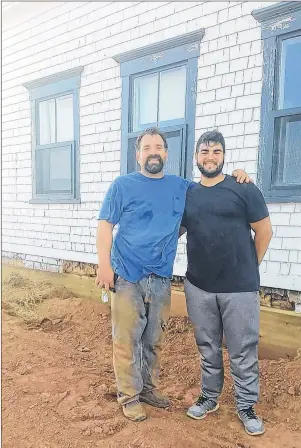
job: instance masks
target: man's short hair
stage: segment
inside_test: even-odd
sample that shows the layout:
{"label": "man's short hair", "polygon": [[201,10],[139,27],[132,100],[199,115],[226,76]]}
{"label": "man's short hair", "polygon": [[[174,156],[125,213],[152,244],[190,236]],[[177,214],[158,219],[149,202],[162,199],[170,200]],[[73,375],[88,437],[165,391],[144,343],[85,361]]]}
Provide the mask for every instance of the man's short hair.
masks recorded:
{"label": "man's short hair", "polygon": [[136,150],[138,150],[140,149],[140,145],[142,138],[146,135],[159,135],[162,139],[164,143],[164,147],[166,151],[168,149],[168,145],[167,140],[165,136],[159,129],[155,127],[151,127],[146,129],[138,136],[136,140],[135,145]]}
{"label": "man's short hair", "polygon": [[201,135],[201,136],[198,140],[196,146],[196,154],[197,152],[198,154],[200,145],[204,143],[204,144],[208,145],[210,143],[208,142],[220,143],[222,146],[224,154],[226,149],[225,146],[225,141],[223,136],[220,132],[216,130],[211,130],[213,131],[208,131]]}

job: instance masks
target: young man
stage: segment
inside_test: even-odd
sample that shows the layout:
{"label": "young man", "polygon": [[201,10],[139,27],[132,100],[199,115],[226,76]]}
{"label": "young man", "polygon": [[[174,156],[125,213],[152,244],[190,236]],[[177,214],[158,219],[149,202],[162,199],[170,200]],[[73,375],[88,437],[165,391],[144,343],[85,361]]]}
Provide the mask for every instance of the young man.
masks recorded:
{"label": "young man", "polygon": [[[163,175],[163,169],[167,156],[167,140],[155,127],[143,132],[138,138],[136,144],[136,155],[141,171],[118,177],[111,185],[103,203],[100,213],[97,237],[98,263],[97,284],[107,290],[115,287],[117,293],[113,296],[111,306],[113,345],[113,360],[118,392],[118,402],[122,405],[125,416],[134,421],[144,420],[147,416],[140,402],[144,402],[154,406],[164,408],[169,406],[169,401],[155,390],[160,369],[160,356],[164,330],[169,316],[170,306],[170,281],[177,245],[180,226],[185,204],[186,192],[194,183],[174,175]],[[240,172],[237,177],[237,181],[249,180],[245,172]],[[118,232],[113,243],[113,227],[118,224]],[[114,283],[114,272],[118,277]]]}
{"label": "young man", "polygon": [[[196,341],[202,358],[202,393],[194,405],[189,408],[187,415],[195,419],[203,419],[209,413],[216,411],[219,407],[218,399],[222,391],[224,378],[222,351],[223,330],[226,338],[235,391],[238,414],[248,434],[255,435],[264,433],[263,422],[257,417],[253,407],[258,400],[259,388],[258,356],[259,326],[259,267],[273,235],[268,211],[262,195],[258,188],[252,183],[238,184],[232,177],[224,175],[222,171],[225,157],[225,142],[222,134],[213,130],[202,135],[196,145],[196,163],[202,175],[200,184],[188,191],[182,223],[181,234],[187,229],[187,248],[188,266],[185,283],[185,291],[189,316],[194,325]],[[255,232],[254,241],[250,230]]]}

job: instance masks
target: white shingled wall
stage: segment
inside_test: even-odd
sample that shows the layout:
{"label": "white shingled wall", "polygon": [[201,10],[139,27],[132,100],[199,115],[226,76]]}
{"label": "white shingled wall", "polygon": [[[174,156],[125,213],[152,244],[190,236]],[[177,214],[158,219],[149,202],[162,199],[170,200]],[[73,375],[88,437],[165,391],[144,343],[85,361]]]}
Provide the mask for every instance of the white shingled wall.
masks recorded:
{"label": "white shingled wall", "polygon": [[[3,255],[9,258],[20,257],[28,267],[58,270],[62,260],[96,262],[95,237],[98,209],[110,182],[119,175],[120,165],[121,103],[121,82],[119,66],[111,57],[117,54],[205,27],[199,61],[196,130],[196,140],[203,131],[216,127],[224,134],[228,150],[226,168],[229,174],[236,167],[243,168],[256,179],[262,72],[262,51],[260,26],[250,14],[253,9],[267,4],[263,2],[239,3],[229,2],[80,2],[55,3],[26,3],[26,11],[21,4],[4,9],[3,20],[3,158]],[[79,66],[84,66],[81,80],[80,99],[80,149],[81,161],[80,180],[81,204],[31,204],[31,121],[29,95],[22,83]],[[274,237],[261,268],[262,285],[267,286],[301,290],[301,204],[274,204],[269,206],[274,230]],[[184,275],[186,266],[185,245],[180,243],[174,271],[175,275]]]}

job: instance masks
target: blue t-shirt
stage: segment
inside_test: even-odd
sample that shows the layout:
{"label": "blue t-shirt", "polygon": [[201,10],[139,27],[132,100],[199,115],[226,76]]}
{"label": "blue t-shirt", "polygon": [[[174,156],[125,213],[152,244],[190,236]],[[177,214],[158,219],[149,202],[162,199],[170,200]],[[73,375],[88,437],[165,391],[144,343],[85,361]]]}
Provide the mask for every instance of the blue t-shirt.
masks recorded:
{"label": "blue t-shirt", "polygon": [[113,243],[111,254],[111,260],[113,271],[130,282],[137,282],[143,277],[153,273],[163,277],[172,277],[173,265],[176,253],[180,225],[185,205],[186,192],[194,183],[174,175],[166,175],[162,178],[149,178],[138,172],[133,173],[119,177],[112,183],[106,195],[99,214],[99,219],[108,221],[114,225],[118,225],[118,231]]}

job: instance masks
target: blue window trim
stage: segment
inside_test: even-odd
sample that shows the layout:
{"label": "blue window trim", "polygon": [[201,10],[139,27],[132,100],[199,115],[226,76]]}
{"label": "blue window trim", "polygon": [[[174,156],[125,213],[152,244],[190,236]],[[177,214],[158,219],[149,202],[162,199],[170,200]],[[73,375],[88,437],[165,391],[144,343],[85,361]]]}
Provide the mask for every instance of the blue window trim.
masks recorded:
{"label": "blue window trim", "polygon": [[131,87],[133,77],[147,72],[158,71],[164,67],[185,64],[187,68],[186,87],[186,115],[185,119],[178,122],[173,121],[164,125],[182,127],[186,123],[184,135],[186,142],[186,153],[184,154],[186,162],[183,166],[182,175],[187,178],[192,178],[195,128],[197,85],[198,59],[200,52],[200,42],[204,34],[204,29],[199,30],[199,31],[180,36],[115,56],[114,59],[121,64],[120,70],[122,79],[122,112],[121,116],[122,122],[121,138],[122,142],[121,161],[121,174],[127,173],[129,155],[128,152],[128,139],[138,133],[131,133],[131,120],[132,102]]}
{"label": "blue window trim", "polygon": [[[22,84],[28,89],[31,102],[32,130],[32,198],[30,203],[80,203],[80,181],[79,177],[80,169],[80,152],[79,141],[80,133],[79,104],[79,91],[81,74],[83,67],[73,69]],[[53,146],[59,146],[66,144],[71,146],[72,168],[72,194],[57,193],[39,194],[36,191],[36,167],[35,160],[36,150]],[[41,146],[39,143],[39,118],[38,109],[40,101],[67,95],[73,94],[74,132],[74,141],[58,143],[51,145],[45,145]]]}
{"label": "blue window trim", "polygon": [[253,17],[261,23],[263,43],[263,80],[261,110],[261,123],[259,147],[258,168],[257,181],[263,192],[266,201],[270,203],[279,202],[301,202],[301,186],[274,186],[272,181],[276,166],[274,157],[277,143],[277,138],[275,130],[275,118],[290,115],[296,115],[301,113],[301,107],[290,109],[278,110],[276,104],[277,99],[276,96],[278,81],[278,71],[281,41],[285,38],[294,36],[301,33],[301,2],[282,2],[252,12]]}

